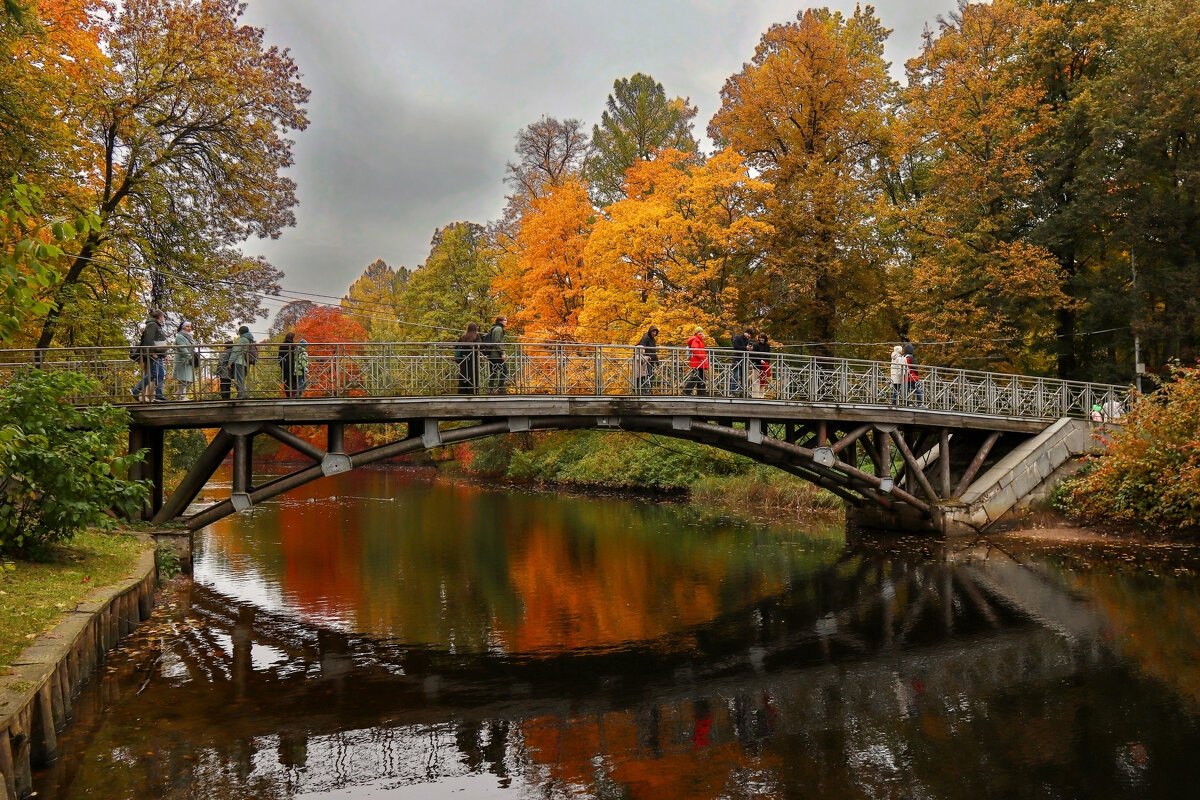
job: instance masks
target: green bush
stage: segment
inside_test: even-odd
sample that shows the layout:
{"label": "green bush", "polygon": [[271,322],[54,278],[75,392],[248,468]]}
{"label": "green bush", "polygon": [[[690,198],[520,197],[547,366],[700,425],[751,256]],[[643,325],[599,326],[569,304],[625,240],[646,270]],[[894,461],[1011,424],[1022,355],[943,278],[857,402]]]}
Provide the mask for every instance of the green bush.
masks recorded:
{"label": "green bush", "polygon": [[665,437],[616,432],[570,431],[505,437],[473,443],[470,467],[471,471],[501,474],[512,479],[541,480],[595,486],[673,490],[687,489],[701,478],[745,473],[752,468],[753,461],[717,449]]}
{"label": "green bush", "polygon": [[0,553],[22,553],[46,543],[65,540],[89,525],[111,530],[116,521],[106,513],[110,509],[130,514],[143,506],[149,493],[145,484],[124,479],[129,466],[142,458],[140,454],[123,455],[128,432],[126,411],[108,405],[74,408],[65,398],[97,391],[95,380],[75,372],[45,372],[33,368],[17,374],[13,381],[0,390]]}
{"label": "green bush", "polygon": [[1111,436],[1105,452],[1091,461],[1080,475],[1066,484],[1054,497],[1059,509],[1090,520],[1145,525],[1162,530],[1200,530],[1200,367],[1174,368],[1170,380],[1135,404],[1125,419],[1126,424],[1104,435]]}

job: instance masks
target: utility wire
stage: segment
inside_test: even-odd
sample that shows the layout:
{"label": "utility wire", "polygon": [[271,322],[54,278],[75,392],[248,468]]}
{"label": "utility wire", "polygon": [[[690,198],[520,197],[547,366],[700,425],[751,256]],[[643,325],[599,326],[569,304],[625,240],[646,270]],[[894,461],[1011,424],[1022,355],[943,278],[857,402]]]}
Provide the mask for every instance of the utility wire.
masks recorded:
{"label": "utility wire", "polygon": [[[457,328],[411,321],[395,316],[376,316],[391,310],[387,303],[285,288],[273,293],[250,289],[235,278],[211,278],[202,280],[160,267],[133,266],[98,257],[70,256],[82,260],[126,270],[155,273],[171,277],[194,289],[200,289],[207,284],[226,284],[243,288],[246,294],[266,300],[284,300],[289,303],[306,301],[320,307],[334,308],[353,318],[427,329],[458,335],[461,331]],[[895,346],[896,340],[871,342],[821,342],[817,341],[773,342],[772,347],[809,349],[820,347],[837,347],[874,348]],[[918,342],[922,348],[941,347],[976,344],[997,344],[1027,341],[1027,337],[1007,337],[980,338]],[[1096,330],[1032,337],[1036,340],[1079,338],[1129,330],[1129,325]],[[558,340],[513,334],[512,340],[536,343],[552,343]],[[347,303],[380,308],[382,312],[369,313],[371,309],[364,311],[348,309],[341,304]],[[331,303],[310,301],[309,297],[335,301]],[[988,360],[986,356],[978,360]]]}

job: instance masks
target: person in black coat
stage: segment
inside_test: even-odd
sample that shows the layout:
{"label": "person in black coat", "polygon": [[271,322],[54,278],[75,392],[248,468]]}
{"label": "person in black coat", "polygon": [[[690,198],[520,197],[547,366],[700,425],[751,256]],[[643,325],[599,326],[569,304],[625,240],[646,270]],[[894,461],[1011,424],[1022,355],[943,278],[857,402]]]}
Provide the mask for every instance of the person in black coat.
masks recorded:
{"label": "person in black coat", "polygon": [[636,387],[639,394],[650,391],[653,377],[659,365],[657,338],[660,329],[652,325],[635,345],[635,371],[637,379]]}
{"label": "person in black coat", "polygon": [[478,382],[479,343],[481,339],[476,322],[471,322],[462,336],[457,340],[454,350],[454,356],[458,369],[458,379],[457,394],[475,394]]}
{"label": "person in black coat", "polygon": [[733,336],[731,347],[734,350],[731,381],[731,394],[736,395],[744,394],[749,359],[748,354],[754,347],[754,334],[750,327],[746,327],[743,332]]}
{"label": "person in black coat", "polygon": [[288,332],[279,347],[278,356],[282,377],[285,397],[290,398],[298,396],[297,387],[297,378],[295,366],[295,336],[294,332]]}
{"label": "person in black coat", "polygon": [[165,315],[163,311],[155,309],[151,311],[139,338],[138,351],[142,377],[138,384],[131,390],[131,394],[141,402],[164,401],[163,386],[165,379],[166,352],[167,346],[166,331],[163,325]]}

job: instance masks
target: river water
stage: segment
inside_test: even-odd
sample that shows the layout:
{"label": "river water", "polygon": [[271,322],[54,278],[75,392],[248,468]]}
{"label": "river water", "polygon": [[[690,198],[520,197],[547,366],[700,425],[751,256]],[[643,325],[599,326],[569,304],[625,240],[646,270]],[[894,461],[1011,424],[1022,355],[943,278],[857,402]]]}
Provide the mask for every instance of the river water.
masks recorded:
{"label": "river water", "polygon": [[1195,551],[1187,548],[1132,549],[1113,545],[1024,545],[1007,538],[937,547],[902,541],[845,543],[839,530],[762,524],[702,515],[684,505],[621,498],[567,497],[446,482],[421,471],[365,469],[315,483],[198,533],[194,580],[175,588],[80,696],[56,765],[37,776],[38,798],[883,798],[1171,798],[1195,796],[1200,780],[1200,612]]}

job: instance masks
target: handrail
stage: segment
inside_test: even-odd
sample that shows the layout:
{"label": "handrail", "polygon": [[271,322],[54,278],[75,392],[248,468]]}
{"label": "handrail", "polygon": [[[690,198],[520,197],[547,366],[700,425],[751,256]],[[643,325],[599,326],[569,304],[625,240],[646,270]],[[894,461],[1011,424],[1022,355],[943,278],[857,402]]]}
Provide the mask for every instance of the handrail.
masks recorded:
{"label": "handrail", "polygon": [[[659,346],[655,363],[637,346],[589,343],[519,343],[503,345],[504,361],[499,360],[493,345],[483,343],[465,347],[449,342],[308,343],[308,369],[301,397],[418,397],[498,393],[501,385],[508,395],[675,396],[694,394],[699,387],[686,348]],[[1043,420],[1089,416],[1092,406],[1115,400],[1128,408],[1130,387],[917,364],[919,381],[892,387],[890,362],[777,353],[756,354],[709,347],[709,366],[702,389],[708,396],[813,403],[917,406],[939,411]],[[18,370],[36,365],[46,370],[76,370],[97,379],[99,390],[70,399],[79,404],[136,402],[130,391],[141,375],[140,361],[131,360],[129,346],[0,350],[0,384],[9,384]],[[276,343],[260,344],[258,362],[246,371],[246,402],[284,397],[285,390]],[[218,356],[228,345],[197,345],[199,364],[189,401],[225,400]],[[167,394],[178,388],[171,378],[176,346],[168,345]],[[228,387],[232,398],[237,399],[236,387]]]}

